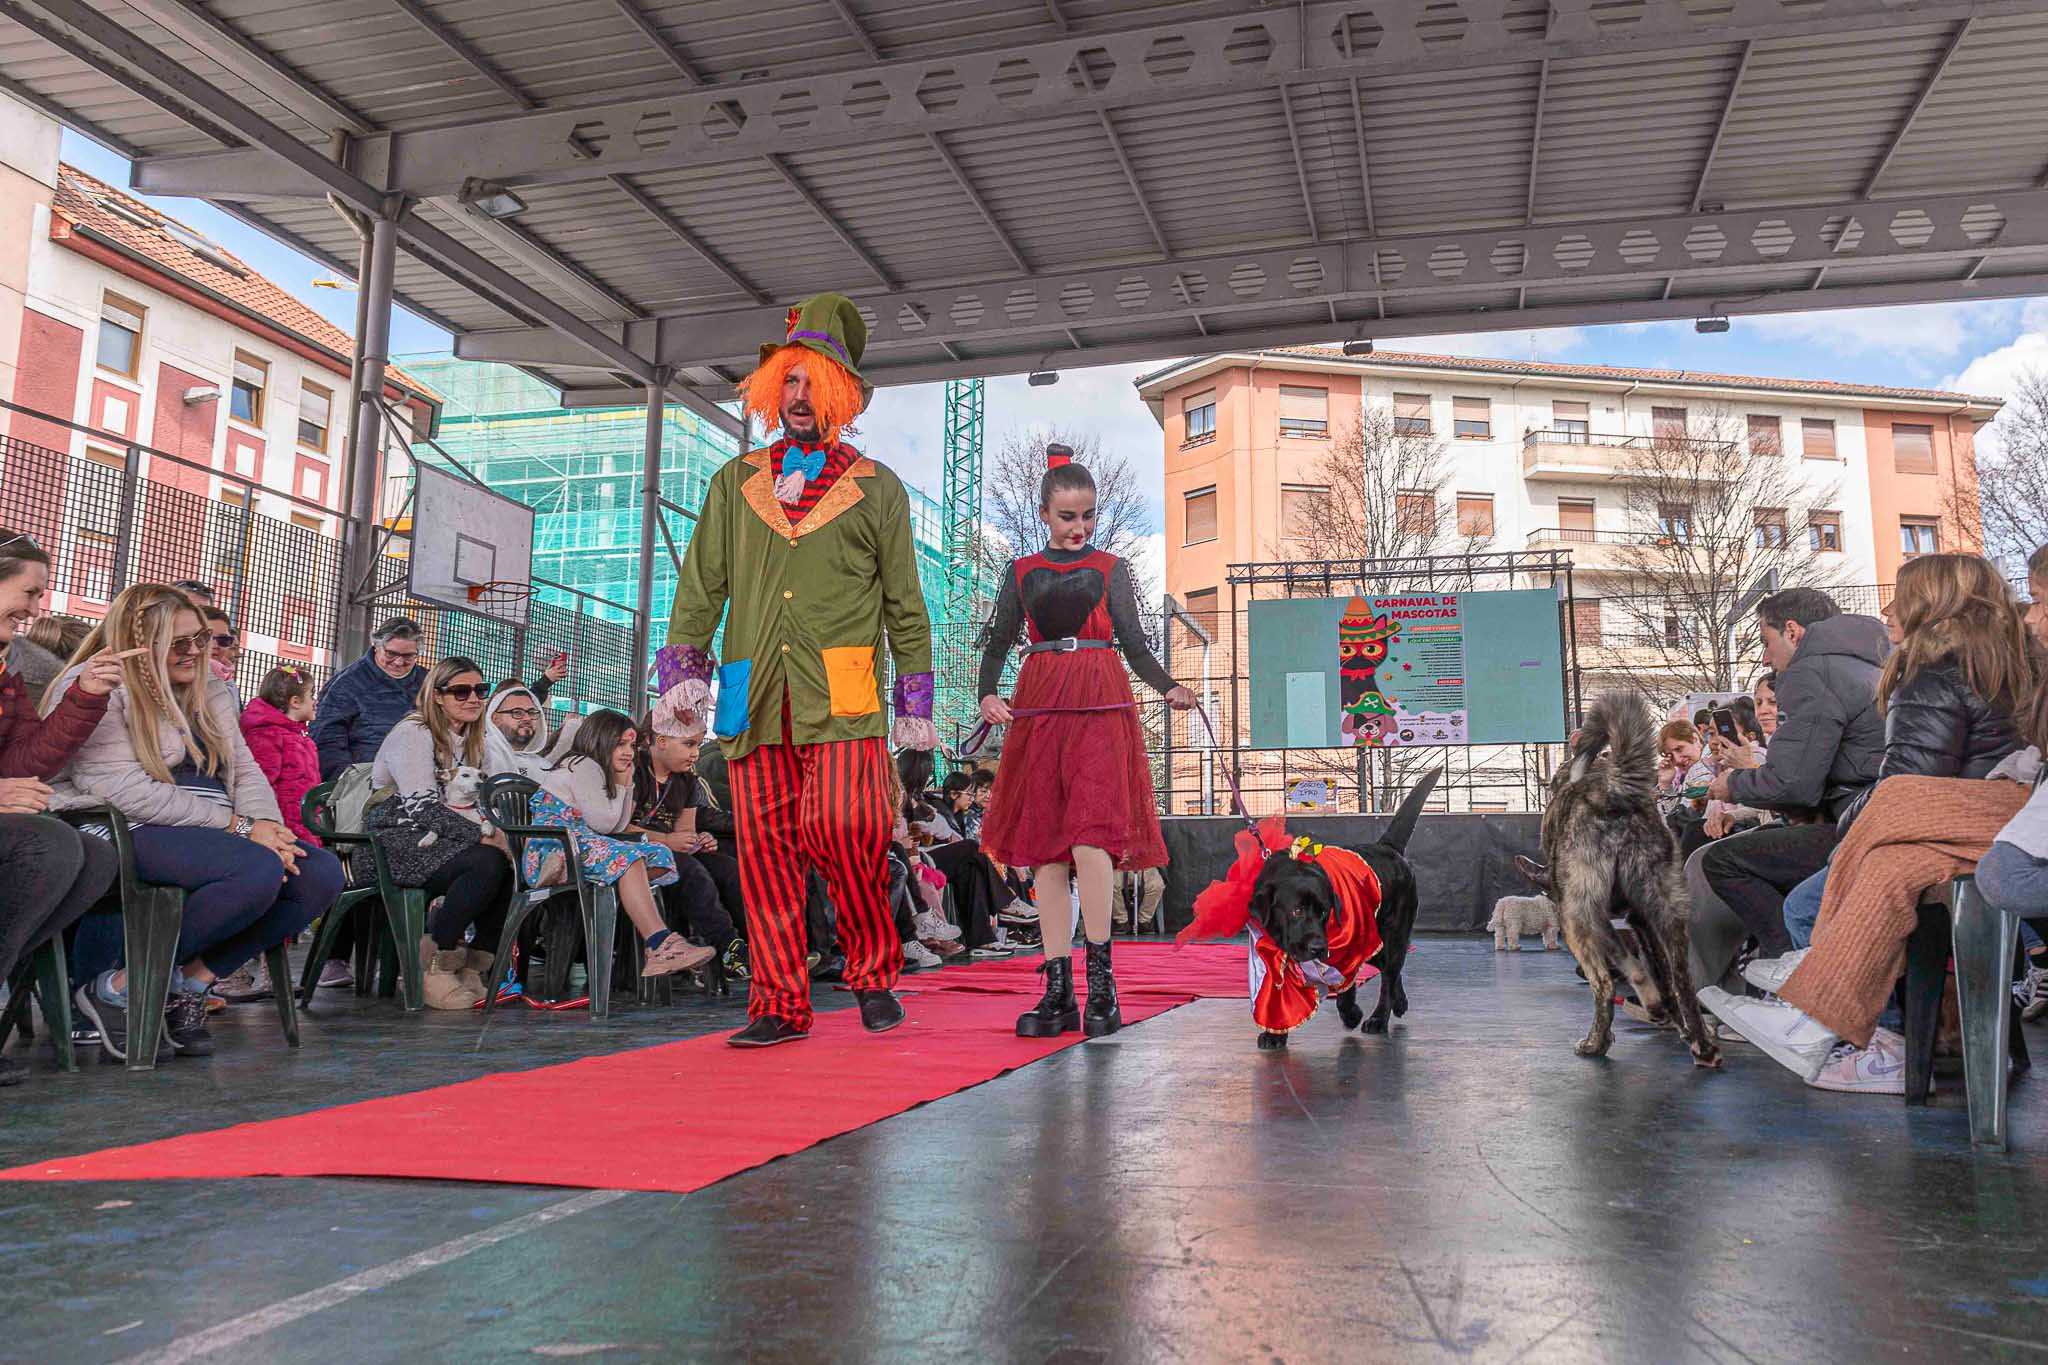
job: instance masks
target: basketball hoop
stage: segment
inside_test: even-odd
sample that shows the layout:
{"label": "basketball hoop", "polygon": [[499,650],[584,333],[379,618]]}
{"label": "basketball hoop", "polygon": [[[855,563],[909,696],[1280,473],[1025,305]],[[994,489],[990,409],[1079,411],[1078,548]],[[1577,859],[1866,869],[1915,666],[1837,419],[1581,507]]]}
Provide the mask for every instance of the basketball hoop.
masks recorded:
{"label": "basketball hoop", "polygon": [[492,614],[511,614],[521,612],[534,594],[533,583],[514,580],[497,580],[467,586],[466,595],[470,604]]}

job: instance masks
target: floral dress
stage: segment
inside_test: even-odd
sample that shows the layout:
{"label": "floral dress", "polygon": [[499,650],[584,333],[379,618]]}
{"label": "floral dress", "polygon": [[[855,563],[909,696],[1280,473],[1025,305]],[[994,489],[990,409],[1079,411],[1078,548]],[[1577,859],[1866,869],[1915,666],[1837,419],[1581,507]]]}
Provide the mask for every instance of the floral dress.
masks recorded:
{"label": "floral dress", "polygon": [[[624,840],[591,831],[578,810],[543,788],[532,795],[530,806],[534,824],[572,830],[583,877],[599,885],[611,886],[621,879],[637,861],[647,863],[649,886],[660,887],[675,881],[678,875],[672,851],[662,844]],[[560,849],[553,841],[528,840],[523,855],[523,872],[527,885],[537,884],[548,858]]]}

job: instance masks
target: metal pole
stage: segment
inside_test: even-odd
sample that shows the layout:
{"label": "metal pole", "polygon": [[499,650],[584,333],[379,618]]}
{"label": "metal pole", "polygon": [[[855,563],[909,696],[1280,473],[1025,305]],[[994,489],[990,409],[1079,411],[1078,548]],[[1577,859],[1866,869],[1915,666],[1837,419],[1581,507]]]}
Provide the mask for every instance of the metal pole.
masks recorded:
{"label": "metal pole", "polygon": [[370,626],[367,605],[359,605],[349,597],[355,586],[370,580],[383,440],[381,398],[389,349],[390,321],[397,237],[395,220],[380,218],[372,222],[365,279],[360,280],[363,324],[357,342],[361,373],[352,426],[356,434],[350,450],[348,536],[337,647],[342,656],[350,658],[367,650]]}
{"label": "metal pole", "polygon": [[128,586],[131,567],[132,542],[134,537],[136,505],[139,483],[140,448],[133,443],[127,445],[119,486],[120,501],[117,510],[113,558],[110,570],[109,600]]}
{"label": "metal pole", "polygon": [[661,510],[661,484],[667,371],[658,371],[646,387],[645,441],[641,495],[641,522],[638,556],[636,610],[632,657],[632,698],[635,714],[646,705],[646,680],[653,650],[652,627],[654,551]]}
{"label": "metal pole", "polygon": [[238,632],[246,632],[249,614],[246,606],[247,569],[252,547],[255,511],[254,500],[256,484],[244,482],[243,513],[239,552],[232,580],[232,600],[234,604],[232,621]]}

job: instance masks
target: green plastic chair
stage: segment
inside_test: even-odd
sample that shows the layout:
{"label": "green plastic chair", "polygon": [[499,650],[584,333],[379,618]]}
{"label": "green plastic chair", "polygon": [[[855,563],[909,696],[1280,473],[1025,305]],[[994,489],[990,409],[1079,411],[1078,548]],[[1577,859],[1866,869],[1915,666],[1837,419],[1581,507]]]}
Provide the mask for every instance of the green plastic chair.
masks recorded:
{"label": "green plastic chair", "polygon": [[1961,876],[1925,892],[1919,905],[1917,926],[1908,940],[1904,1000],[1907,1071],[1905,1101],[1909,1106],[1928,1103],[1936,1031],[1949,961],[1953,962],[1958,996],[1967,1108],[1973,1146],[2004,1152],[2007,1144],[2007,1085],[2031,1067],[2021,1027],[2020,1008],[2009,989],[2016,969],[2026,966],[2019,947],[2019,918],[1995,911],[1978,893],[1972,876]]}
{"label": "green plastic chair", "polygon": [[5,1011],[0,1013],[0,1047],[4,1047],[11,1034],[18,1031],[24,1042],[33,1043],[32,1003],[39,1004],[46,1026],[50,1029],[59,1069],[70,1073],[78,1070],[71,1036],[72,1022],[68,969],[62,934],[57,934],[18,966],[9,982],[9,999]]}
{"label": "green plastic chair", "polygon": [[331,804],[333,782],[326,782],[306,793],[300,815],[307,829],[340,857],[344,850],[367,847],[375,870],[376,886],[346,889],[334,908],[323,917],[299,985],[304,1006],[310,1007],[320,971],[345,919],[375,896],[384,908],[383,922],[359,925],[357,975],[358,995],[370,991],[369,957],[374,943],[381,961],[379,995],[388,998],[398,994],[406,1011],[423,1009],[423,983],[420,944],[425,932],[427,898],[423,889],[399,887],[393,880],[382,848],[366,833],[336,831]]}
{"label": "green plastic chair", "polygon": [[[127,1012],[131,1022],[126,1068],[131,1071],[154,1071],[180,930],[186,894],[182,888],[146,884],[137,877],[129,824],[119,811],[110,807],[89,807],[59,813],[74,826],[104,828],[110,833],[119,864],[118,895],[124,926],[125,961],[129,980]],[[291,1049],[301,1045],[286,945],[279,944],[264,953],[282,1030]]]}
{"label": "green plastic chair", "polygon": [[[569,830],[531,824],[530,800],[539,785],[524,776],[506,774],[487,778],[479,795],[494,825],[505,833],[512,846],[513,878],[512,904],[494,958],[494,978],[485,1004],[484,1025],[497,1004],[498,990],[522,926],[533,911],[571,893],[575,896],[586,953],[591,1018],[609,1017],[619,909],[615,889],[595,885],[583,876]],[[560,845],[567,868],[567,881],[555,887],[533,888],[526,885],[523,868],[524,849],[529,840]],[[548,965],[548,988],[556,995],[565,987],[570,954],[551,941]],[[628,935],[631,950],[637,954],[637,935]]]}

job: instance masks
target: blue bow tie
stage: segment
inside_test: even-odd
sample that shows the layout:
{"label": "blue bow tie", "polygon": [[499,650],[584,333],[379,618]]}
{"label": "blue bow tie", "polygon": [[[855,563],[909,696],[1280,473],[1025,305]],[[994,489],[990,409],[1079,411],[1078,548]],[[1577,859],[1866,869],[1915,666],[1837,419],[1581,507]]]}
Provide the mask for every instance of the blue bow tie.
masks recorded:
{"label": "blue bow tie", "polygon": [[782,457],[782,474],[800,471],[808,482],[818,479],[821,475],[827,459],[827,448],[822,446],[808,450],[792,444],[784,450]]}

